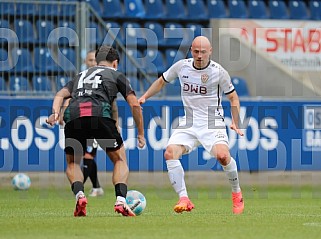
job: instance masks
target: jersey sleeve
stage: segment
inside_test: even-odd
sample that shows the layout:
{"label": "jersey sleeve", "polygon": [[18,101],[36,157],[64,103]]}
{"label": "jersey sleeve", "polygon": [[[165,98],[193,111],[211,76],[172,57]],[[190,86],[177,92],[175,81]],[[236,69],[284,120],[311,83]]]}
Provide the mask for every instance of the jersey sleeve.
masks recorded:
{"label": "jersey sleeve", "polygon": [[75,79],[71,80],[65,84],[64,88],[67,88],[70,93],[72,93],[73,89],[74,83],[76,79],[74,78]]}
{"label": "jersey sleeve", "polygon": [[162,74],[163,78],[167,83],[171,82],[177,78],[178,76],[178,74],[181,68],[183,60],[181,60],[179,61],[174,64],[166,71]]}
{"label": "jersey sleeve", "polygon": [[125,99],[130,94],[135,94],[135,93],[131,86],[129,81],[125,76],[124,74],[119,74],[118,78],[117,79],[117,86],[118,90],[122,95],[124,98]]}
{"label": "jersey sleeve", "polygon": [[226,70],[222,67],[220,67],[220,85],[225,95],[232,93],[235,89],[233,84],[232,83],[230,76]]}

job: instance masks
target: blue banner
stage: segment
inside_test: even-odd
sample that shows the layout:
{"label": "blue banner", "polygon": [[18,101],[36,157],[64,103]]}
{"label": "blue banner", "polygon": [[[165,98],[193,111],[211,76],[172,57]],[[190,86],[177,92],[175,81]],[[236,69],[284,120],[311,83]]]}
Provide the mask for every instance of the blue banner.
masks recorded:
{"label": "blue banner", "polygon": [[[236,133],[227,127],[230,142],[231,154],[236,160],[240,171],[293,170],[321,170],[321,102],[311,102],[242,101],[241,106],[241,127],[245,133],[245,137],[237,137]],[[63,149],[64,145],[63,126],[49,127],[44,121],[51,112],[52,100],[40,99],[0,99],[0,171],[64,171],[66,166]],[[146,140],[148,145],[143,149],[137,149],[137,142],[136,137],[137,133],[129,107],[125,101],[118,101],[121,130],[127,151],[128,162],[131,171],[161,171],[166,169],[163,154],[172,131],[178,124],[178,118],[183,115],[184,111],[180,101],[162,100],[149,100],[143,107]],[[187,170],[221,170],[221,166],[201,147],[200,147],[189,154],[182,157],[183,167]],[[97,157],[98,170],[112,171],[113,165],[100,148]],[[222,102],[225,109],[225,121],[228,127],[231,123],[229,102]]]}

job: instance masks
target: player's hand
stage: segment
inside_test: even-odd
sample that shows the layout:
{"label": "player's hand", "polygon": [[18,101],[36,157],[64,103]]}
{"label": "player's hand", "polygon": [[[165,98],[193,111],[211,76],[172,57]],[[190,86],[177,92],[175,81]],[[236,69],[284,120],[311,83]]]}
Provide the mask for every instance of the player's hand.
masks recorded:
{"label": "player's hand", "polygon": [[145,96],[144,98],[143,96],[138,99],[139,104],[144,104],[146,101]]}
{"label": "player's hand", "polygon": [[59,115],[58,113],[54,113],[52,114],[46,119],[46,123],[52,126],[59,120]]}
{"label": "player's hand", "polygon": [[138,146],[139,148],[143,148],[145,146],[146,142],[144,136],[145,135],[139,135],[137,136],[138,142]]}
{"label": "player's hand", "polygon": [[231,124],[230,128],[235,131],[238,135],[243,136],[244,136],[244,133],[242,132],[243,131],[238,128],[238,126],[237,128],[235,124]]}

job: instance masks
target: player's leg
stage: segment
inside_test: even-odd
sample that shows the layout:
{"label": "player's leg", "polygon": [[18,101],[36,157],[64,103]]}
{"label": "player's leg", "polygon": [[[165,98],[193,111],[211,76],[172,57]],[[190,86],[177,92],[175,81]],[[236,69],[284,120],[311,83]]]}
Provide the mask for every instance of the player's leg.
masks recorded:
{"label": "player's leg", "polygon": [[233,213],[238,214],[242,213],[244,209],[244,203],[240,186],[239,181],[238,172],[236,162],[230,155],[229,148],[227,144],[223,143],[216,143],[212,148],[211,152],[213,156],[217,159],[222,166],[224,171],[226,174],[232,189],[233,209]]}

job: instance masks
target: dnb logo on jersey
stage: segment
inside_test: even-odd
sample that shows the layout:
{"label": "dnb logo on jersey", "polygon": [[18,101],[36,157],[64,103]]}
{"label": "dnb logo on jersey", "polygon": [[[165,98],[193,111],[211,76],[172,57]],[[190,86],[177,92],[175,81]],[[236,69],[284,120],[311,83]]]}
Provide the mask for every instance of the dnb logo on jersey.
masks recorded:
{"label": "dnb logo on jersey", "polygon": [[202,73],[201,78],[202,83],[206,83],[208,80],[209,79],[209,75],[205,74],[203,74]]}
{"label": "dnb logo on jersey", "polygon": [[321,105],[307,105],[305,106],[304,107],[304,126],[302,132],[303,146],[303,150],[306,151],[321,151]]}

